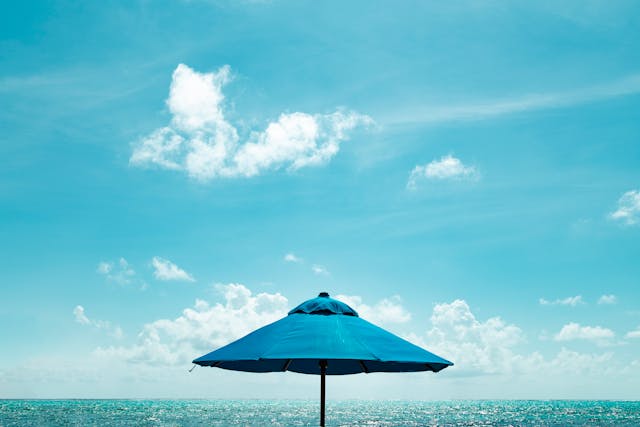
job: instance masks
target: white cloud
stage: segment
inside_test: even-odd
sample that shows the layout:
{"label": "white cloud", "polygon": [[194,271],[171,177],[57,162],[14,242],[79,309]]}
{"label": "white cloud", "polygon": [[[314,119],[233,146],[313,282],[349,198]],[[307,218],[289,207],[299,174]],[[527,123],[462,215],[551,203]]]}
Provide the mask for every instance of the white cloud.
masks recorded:
{"label": "white cloud", "polygon": [[107,274],[111,272],[113,268],[113,263],[109,262],[100,262],[97,268],[97,272],[101,274]]}
{"label": "white cloud", "polygon": [[86,325],[94,327],[98,329],[104,330],[108,332],[112,336],[119,339],[123,337],[123,331],[119,326],[115,326],[111,324],[111,322],[100,320],[91,320],[86,316],[84,307],[81,305],[77,305],[73,311],[74,318],[76,322],[82,325]]}
{"label": "white cloud", "polygon": [[156,130],[136,143],[129,164],[136,166],[154,165],[166,169],[185,171],[191,177],[201,181],[207,181],[217,178],[252,177],[269,170],[284,168],[295,170],[309,166],[324,164],[337,154],[343,141],[348,139],[350,131],[358,127],[372,125],[374,121],[370,117],[353,112],[340,110],[330,114],[282,113],[277,121],[269,123],[264,131],[252,131],[245,143],[240,143],[237,130],[226,118],[224,112],[222,87],[230,81],[230,67],[224,66],[215,73],[199,73],[181,63],[174,71],[167,105],[172,116],[171,125]]}
{"label": "white cloud", "polygon": [[581,295],[569,297],[562,299],[558,299],[551,301],[541,298],[539,300],[540,305],[564,305],[574,307],[585,303]]}
{"label": "white cloud", "polygon": [[297,256],[293,253],[286,253],[283,258],[285,262],[291,262],[298,263],[302,262],[302,259]]}
{"label": "white cloud", "polygon": [[[516,381],[520,378],[538,379],[542,373],[549,379],[566,375],[582,375],[606,376],[617,372],[617,368],[613,366],[613,353],[588,354],[571,351],[563,348],[553,357],[545,358],[540,352],[524,353],[518,351],[519,346],[525,343],[524,332],[516,325],[507,323],[499,317],[492,317],[484,321],[477,319],[466,301],[458,299],[450,303],[437,304],[433,310],[431,318],[432,327],[423,335],[411,334],[406,338],[455,363],[448,375],[465,376],[489,375],[493,378],[502,374],[512,381]],[[603,328],[583,328],[578,325],[579,335],[592,338],[597,336],[602,343],[609,343],[614,333]]]}
{"label": "white cloud", "polygon": [[337,295],[335,298],[347,304],[357,311],[360,317],[372,323],[379,325],[397,323],[405,323],[411,320],[411,315],[402,305],[402,301],[400,297],[396,295],[390,298],[384,298],[372,306],[365,304],[360,296]]}
{"label": "white cloud", "polygon": [[[614,369],[607,369],[607,366],[611,366],[614,354],[611,352],[607,352],[600,354],[581,353],[569,350],[563,347],[560,351],[550,362],[549,367],[551,372],[561,376],[563,375],[572,374],[580,376],[589,375],[601,375],[609,373],[613,373]],[[539,366],[540,370],[544,369],[544,366]]]}
{"label": "white cloud", "polygon": [[635,225],[640,223],[640,190],[632,190],[624,193],[619,199],[617,208],[614,212],[610,213],[609,218],[613,220],[620,221],[626,225]]}
{"label": "white cloud", "polygon": [[630,338],[634,339],[636,338],[640,338],[640,326],[638,326],[635,330],[631,331],[628,332],[625,336],[626,338]]}
{"label": "white cloud", "polygon": [[328,275],[330,274],[328,270],[323,266],[322,265],[314,264],[311,268],[314,273],[318,275]]}
{"label": "white cloud", "polygon": [[[538,352],[519,351],[526,343],[523,331],[517,326],[495,316],[484,319],[477,317],[463,299],[434,306],[430,325],[422,335],[410,334],[407,338],[435,353],[455,362],[454,366],[424,383],[420,374],[395,375],[383,378],[375,375],[350,378],[339,384],[340,378],[334,378],[336,388],[346,390],[344,397],[354,396],[364,388],[383,389],[386,394],[400,398],[408,397],[407,387],[421,391],[433,389],[433,381],[437,382],[438,393],[449,398],[508,398],[577,398],[591,398],[604,395],[616,398],[633,395],[640,372],[640,361],[613,352],[583,353],[563,348],[547,357]],[[145,324],[134,344],[102,346],[89,355],[82,355],[73,363],[44,364],[38,359],[22,371],[16,365],[0,371],[0,384],[21,385],[29,375],[28,384],[41,392],[46,384],[51,395],[60,396],[63,385],[68,385],[65,396],[84,396],[90,383],[91,396],[102,397],[126,390],[129,396],[167,397],[164,390],[171,390],[171,396],[207,396],[212,378],[219,384],[217,397],[247,396],[244,374],[215,370],[198,370],[191,376],[185,375],[192,359],[285,315],[289,304],[285,297],[277,293],[255,294],[241,284],[218,285],[223,298],[219,304],[198,300],[174,319],[161,319]],[[280,397],[289,398],[309,394],[307,376],[266,376],[249,376],[251,395],[260,398],[272,395],[274,387],[284,381],[289,387],[298,384],[301,388],[285,390]],[[409,314],[396,296],[367,305],[359,296],[336,296],[358,309],[364,319],[373,320],[366,310],[379,311],[378,307],[393,306],[400,308],[382,317],[403,322]],[[82,309],[73,313],[81,313],[86,317],[86,312]],[[105,385],[113,380],[112,389]],[[370,398],[380,398],[375,392]],[[384,323],[376,318],[374,323]]]}
{"label": "white cloud", "polygon": [[[311,270],[314,274],[327,276],[331,274],[327,269],[327,268],[322,265],[318,264],[311,264]],[[284,255],[283,259],[285,262],[298,263],[304,263],[304,260],[293,253],[288,253]]]}
{"label": "white cloud", "polygon": [[239,284],[218,285],[219,291],[223,294],[225,302],[212,305],[205,301],[197,299],[193,307],[184,309],[181,315],[174,320],[162,319],[146,324],[138,336],[136,345],[125,347],[117,347],[97,348],[96,355],[119,358],[130,362],[151,363],[164,365],[187,364],[194,358],[223,345],[248,333],[257,328],[272,322],[287,314],[288,300],[280,294],[259,293],[255,295],[243,285]]}
{"label": "white cloud", "polygon": [[411,171],[407,185],[408,189],[415,189],[419,181],[424,180],[475,180],[479,179],[479,173],[475,167],[471,166],[465,166],[458,158],[448,155],[424,165],[418,165]]}
{"label": "white cloud", "polygon": [[[144,325],[135,345],[101,348],[96,349],[97,355],[122,359],[130,362],[153,363],[168,365],[186,364],[194,358],[243,336],[260,327],[284,317],[288,310],[288,300],[279,293],[263,293],[255,294],[242,284],[217,285],[218,290],[223,296],[224,302],[213,304],[198,298],[192,307],[184,309],[181,315],[174,320],[160,319]],[[404,323],[408,322],[411,316],[402,305],[400,297],[396,296],[383,299],[372,305],[365,304],[359,296],[340,296],[335,297],[352,306],[366,320],[379,324]]]}
{"label": "white cloud", "polygon": [[456,365],[457,372],[469,374],[506,373],[516,370],[522,370],[530,363],[541,357],[537,354],[523,356],[516,353],[514,349],[517,345],[524,342],[524,336],[522,330],[516,326],[505,322],[499,317],[492,317],[483,322],[475,317],[466,301],[459,299],[449,303],[437,304],[433,310],[431,318],[432,327],[427,333],[424,339],[418,336],[409,337],[441,356],[453,361]]}
{"label": "white cloud", "polygon": [[614,294],[611,294],[607,295],[603,295],[599,298],[597,303],[600,305],[607,305],[616,304],[617,302],[617,298]]}
{"label": "white cloud", "polygon": [[[229,130],[229,125],[225,120],[221,105],[224,98],[221,88],[231,80],[231,71],[228,65],[221,67],[217,73],[200,73],[196,72],[184,64],[179,64],[174,71],[167,104],[173,116],[172,123],[175,128],[184,131],[199,131],[205,129],[213,131],[216,137],[230,138],[223,133]],[[222,131],[222,135],[217,134]]]}
{"label": "white cloud", "polygon": [[78,305],[74,308],[73,312],[75,319],[75,321],[83,325],[90,324],[90,322],[84,312],[84,307],[80,305]]}
{"label": "white cloud", "polygon": [[588,340],[599,345],[609,345],[616,334],[610,329],[597,326],[594,327],[590,326],[581,326],[579,323],[571,322],[562,327],[562,329],[554,336],[554,340],[559,341]]}
{"label": "white cloud", "polygon": [[152,260],[152,265],[154,268],[154,276],[159,280],[167,281],[171,280],[186,281],[190,281],[192,282],[196,280],[188,273],[170,261],[156,256]]}
{"label": "white cloud", "polygon": [[[579,353],[562,348],[554,357],[546,358],[538,352],[524,353],[517,350],[526,340],[523,332],[519,327],[496,316],[483,320],[476,318],[466,301],[459,299],[452,302],[435,305],[430,319],[431,325],[423,335],[409,334],[406,338],[455,363],[446,377],[473,377],[478,375],[507,376],[511,379],[521,378],[537,378],[543,372],[550,378],[565,374],[605,376],[618,368],[613,367],[613,353],[591,354]],[[217,285],[223,297],[223,302],[214,304],[198,299],[192,307],[184,309],[181,315],[174,319],[161,319],[145,324],[134,345],[102,347],[95,350],[95,356],[107,360],[158,366],[187,365],[193,358],[212,350],[286,315],[289,300],[278,293],[253,293],[242,284]],[[412,315],[403,307],[399,296],[382,299],[374,304],[366,304],[360,296],[339,295],[335,297],[356,309],[362,318],[381,325],[407,323]],[[597,337],[607,342],[614,336],[603,328],[582,327],[578,326],[579,336]]]}
{"label": "white cloud", "polygon": [[121,257],[117,263],[103,261],[98,264],[97,271],[100,274],[105,276],[107,280],[112,281],[121,285],[125,285],[131,283],[135,275],[135,272],[126,259]]}

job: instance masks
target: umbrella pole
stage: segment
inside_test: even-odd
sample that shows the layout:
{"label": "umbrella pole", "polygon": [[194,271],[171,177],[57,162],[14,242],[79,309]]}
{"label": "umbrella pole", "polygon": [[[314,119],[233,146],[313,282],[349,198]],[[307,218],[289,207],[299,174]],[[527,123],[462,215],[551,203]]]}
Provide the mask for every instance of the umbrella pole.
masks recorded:
{"label": "umbrella pole", "polygon": [[320,360],[319,365],[320,363],[321,379],[321,394],[320,398],[321,402],[320,413],[320,426],[325,427],[325,385],[327,361],[325,360]]}

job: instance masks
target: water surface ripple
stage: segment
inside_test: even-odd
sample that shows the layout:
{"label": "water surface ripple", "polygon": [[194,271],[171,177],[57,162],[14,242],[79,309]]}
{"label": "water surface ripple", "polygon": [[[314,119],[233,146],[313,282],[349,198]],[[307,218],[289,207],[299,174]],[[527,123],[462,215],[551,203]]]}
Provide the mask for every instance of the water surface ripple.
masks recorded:
{"label": "water surface ripple", "polygon": [[[295,426],[318,425],[318,401],[286,400],[42,400],[0,400],[0,426],[199,426]],[[404,401],[336,401],[327,403],[327,426],[640,426],[640,401],[496,401],[452,401],[430,402]]]}

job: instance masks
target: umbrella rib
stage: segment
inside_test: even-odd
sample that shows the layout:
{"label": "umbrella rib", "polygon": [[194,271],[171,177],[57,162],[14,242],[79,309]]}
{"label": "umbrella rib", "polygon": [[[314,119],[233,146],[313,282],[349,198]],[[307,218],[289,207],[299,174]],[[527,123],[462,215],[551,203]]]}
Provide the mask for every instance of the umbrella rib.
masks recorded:
{"label": "umbrella rib", "polygon": [[287,371],[290,364],[291,364],[292,360],[293,359],[287,359],[282,369],[282,371]]}
{"label": "umbrella rib", "polygon": [[369,373],[369,369],[366,366],[363,360],[359,360],[359,363],[364,373]]}

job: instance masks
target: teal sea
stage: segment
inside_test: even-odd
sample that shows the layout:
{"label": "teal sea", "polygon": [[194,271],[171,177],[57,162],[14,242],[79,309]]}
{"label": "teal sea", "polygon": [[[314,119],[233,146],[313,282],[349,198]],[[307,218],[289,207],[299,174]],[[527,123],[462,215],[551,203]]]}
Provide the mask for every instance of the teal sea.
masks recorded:
{"label": "teal sea", "polygon": [[[245,400],[0,400],[0,426],[201,426],[294,426],[317,425],[319,408],[317,401],[279,400],[267,401]],[[334,426],[640,426],[640,401],[501,401],[452,401],[430,402],[380,401],[336,401],[327,403],[327,426]]]}

